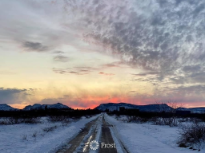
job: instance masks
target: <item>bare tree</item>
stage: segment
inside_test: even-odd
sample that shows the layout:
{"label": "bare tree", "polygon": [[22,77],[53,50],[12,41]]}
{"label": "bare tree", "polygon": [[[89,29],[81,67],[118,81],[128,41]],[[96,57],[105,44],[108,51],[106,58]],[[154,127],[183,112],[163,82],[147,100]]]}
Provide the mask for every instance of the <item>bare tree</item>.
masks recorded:
{"label": "bare tree", "polygon": [[159,106],[159,112],[163,113],[162,114],[160,118],[156,118],[155,120],[155,124],[162,125],[177,126],[178,124],[176,113],[177,107],[178,109],[180,105],[178,103],[171,101],[166,101],[168,102],[163,103],[165,102],[161,103],[157,102],[156,104],[160,105]]}

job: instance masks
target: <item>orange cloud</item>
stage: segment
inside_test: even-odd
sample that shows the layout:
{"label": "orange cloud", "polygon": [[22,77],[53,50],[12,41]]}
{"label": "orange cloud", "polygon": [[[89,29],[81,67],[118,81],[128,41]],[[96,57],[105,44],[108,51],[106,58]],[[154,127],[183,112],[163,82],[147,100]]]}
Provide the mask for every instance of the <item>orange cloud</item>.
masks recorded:
{"label": "orange cloud", "polygon": [[99,72],[100,75],[104,75],[111,76],[116,74],[110,73]]}

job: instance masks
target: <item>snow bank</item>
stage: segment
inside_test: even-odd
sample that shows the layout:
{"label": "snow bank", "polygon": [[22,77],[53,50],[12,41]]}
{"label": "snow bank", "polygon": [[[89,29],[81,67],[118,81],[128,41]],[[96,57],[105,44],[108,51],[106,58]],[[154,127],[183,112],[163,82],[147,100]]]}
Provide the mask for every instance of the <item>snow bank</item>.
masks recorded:
{"label": "snow bank", "polygon": [[[143,124],[129,123],[124,123],[120,121],[118,121],[113,117],[106,115],[106,118],[109,123],[114,125],[117,132],[118,132],[119,136],[120,139],[129,151],[129,152],[142,153],[193,153],[193,150],[191,150],[187,148],[182,148],[178,147],[176,143],[179,136],[178,131],[178,127],[161,126],[157,125],[152,125],[147,123]],[[205,151],[205,150],[201,150],[201,152]]]}
{"label": "snow bank", "polygon": [[[87,119],[83,118],[75,122],[70,122],[67,126],[63,126],[62,123],[52,123],[46,122],[38,124],[29,124],[7,125],[0,125],[0,152],[4,153],[8,152],[11,153],[15,152],[16,153],[45,153],[54,151],[72,138],[84,127],[86,123],[90,122],[90,121],[95,119],[99,116],[98,115]],[[47,132],[43,130],[46,128],[52,128],[53,127],[52,131]]]}

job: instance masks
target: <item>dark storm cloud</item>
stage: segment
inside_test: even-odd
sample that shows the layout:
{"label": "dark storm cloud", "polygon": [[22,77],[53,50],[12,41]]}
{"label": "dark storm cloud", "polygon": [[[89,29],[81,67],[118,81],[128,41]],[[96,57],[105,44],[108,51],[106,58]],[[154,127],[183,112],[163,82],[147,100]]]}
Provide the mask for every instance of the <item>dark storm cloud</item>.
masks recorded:
{"label": "dark storm cloud", "polygon": [[8,104],[17,103],[22,100],[23,100],[27,99],[25,98],[30,94],[28,93],[34,89],[24,89],[8,88],[0,88],[0,104],[4,104],[4,103]]}
{"label": "dark storm cloud", "polygon": [[31,42],[27,41],[25,42],[24,42],[23,46],[30,51],[44,52],[48,50],[48,47],[41,44],[42,43],[36,42]]}
{"label": "dark storm cloud", "polygon": [[53,60],[57,62],[68,62],[69,60],[70,59],[66,56],[60,55],[58,55],[54,57]]}

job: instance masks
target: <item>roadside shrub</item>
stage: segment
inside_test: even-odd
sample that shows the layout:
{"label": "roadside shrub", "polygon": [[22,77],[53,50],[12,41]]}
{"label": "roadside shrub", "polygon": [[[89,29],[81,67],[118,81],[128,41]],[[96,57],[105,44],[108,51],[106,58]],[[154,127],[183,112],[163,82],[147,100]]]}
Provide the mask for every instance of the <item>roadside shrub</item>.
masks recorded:
{"label": "roadside shrub", "polygon": [[127,122],[136,122],[137,120],[137,116],[127,116]]}
{"label": "roadside shrub", "polygon": [[154,117],[156,118],[152,118],[153,123],[156,125],[167,125],[171,127],[176,126],[178,126],[178,122],[176,118],[174,117],[169,117],[165,118],[159,117]]}
{"label": "roadside shrub", "polygon": [[150,120],[151,119],[146,117],[132,116],[127,116],[127,122],[141,123],[149,122]]}
{"label": "roadside shrub", "polygon": [[43,131],[48,133],[49,132],[50,132],[57,128],[57,126],[53,126],[49,127],[43,128]]}
{"label": "roadside shrub", "polygon": [[13,117],[6,117],[1,119],[0,124],[1,125],[6,125],[19,124],[24,123],[31,124],[40,123],[40,117],[24,117],[17,116]]}
{"label": "roadside shrub", "polygon": [[23,122],[23,119],[19,117],[11,117],[7,118],[8,122],[6,123],[11,124],[19,124]]}
{"label": "roadside shrub", "polygon": [[23,118],[23,123],[33,124],[40,123],[40,117],[30,117],[26,118]]}
{"label": "roadside shrub", "polygon": [[32,135],[32,137],[36,138],[37,134],[37,132],[34,132]]}
{"label": "roadside shrub", "polygon": [[63,122],[61,121],[65,122],[68,122],[69,120],[68,116],[59,115],[57,116],[48,116],[48,120],[51,122]]}
{"label": "roadside shrub", "polygon": [[183,123],[183,122],[187,122],[191,121],[191,119],[187,117],[188,118],[180,118],[179,117],[178,122]]}
{"label": "roadside shrub", "polygon": [[187,125],[181,126],[180,131],[180,138],[178,142],[179,146],[181,147],[183,146],[190,147],[190,149],[200,149],[201,146],[204,142],[205,144],[205,124],[203,123],[194,123],[191,125]]}
{"label": "roadside shrub", "polygon": [[19,124],[24,123],[31,124],[40,123],[40,117],[10,117],[6,119],[5,118],[5,122],[8,126],[10,124]]}
{"label": "roadside shrub", "polygon": [[23,135],[22,139],[25,141],[29,140],[27,139],[27,135]]}
{"label": "roadside shrub", "polygon": [[8,119],[7,118],[3,118],[2,120],[1,118],[0,125],[8,125]]}

